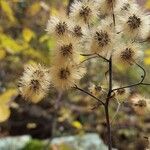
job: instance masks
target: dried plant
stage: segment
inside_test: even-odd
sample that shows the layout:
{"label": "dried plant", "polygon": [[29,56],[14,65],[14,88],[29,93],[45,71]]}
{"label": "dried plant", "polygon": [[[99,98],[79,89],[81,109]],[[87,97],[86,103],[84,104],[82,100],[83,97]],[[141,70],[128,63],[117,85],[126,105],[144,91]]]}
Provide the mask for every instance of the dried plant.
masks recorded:
{"label": "dried plant", "polygon": [[[122,99],[126,98],[130,91],[129,89],[136,86],[145,85],[150,85],[144,82],[146,75],[144,68],[137,63],[143,60],[143,52],[142,48],[143,42],[147,41],[150,31],[150,15],[138,6],[134,0],[86,0],[80,1],[76,0],[71,4],[69,15],[51,16],[47,24],[46,30],[49,35],[55,39],[57,43],[54,52],[52,64],[50,68],[46,69],[40,65],[38,66],[29,66],[25,68],[25,71],[20,81],[20,91],[23,97],[35,103],[39,102],[48,92],[50,86],[54,86],[58,90],[62,92],[71,88],[81,91],[97,101],[97,106],[103,106],[105,110],[108,135],[108,140],[109,150],[112,150],[111,130],[111,126],[109,114],[109,105],[111,100]],[[86,72],[88,75],[88,69],[86,69],[85,62],[86,62],[97,57],[101,59],[108,64],[108,87],[104,88],[100,85],[97,86],[92,84],[88,91],[85,90],[79,87],[79,82]],[[143,73],[139,82],[134,84],[121,87],[117,85],[114,86],[113,77],[113,63],[121,65],[126,69],[131,66],[135,65],[141,69]],[[144,109],[147,105],[145,99],[133,98],[134,107],[138,106]],[[79,60],[80,56],[88,57],[83,61]]]}

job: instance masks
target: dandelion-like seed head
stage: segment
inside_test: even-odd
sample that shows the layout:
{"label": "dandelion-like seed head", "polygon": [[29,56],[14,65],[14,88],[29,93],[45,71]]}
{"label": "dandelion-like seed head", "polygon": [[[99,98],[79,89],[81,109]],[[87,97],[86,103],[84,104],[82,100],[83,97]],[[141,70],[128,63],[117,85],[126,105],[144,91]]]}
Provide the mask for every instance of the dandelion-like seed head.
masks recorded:
{"label": "dandelion-like seed head", "polygon": [[118,94],[116,95],[123,95],[127,92],[126,91],[125,89],[118,89],[116,93]]}
{"label": "dandelion-like seed head", "polygon": [[82,37],[83,35],[81,26],[77,25],[76,25],[73,30],[74,35],[77,37]]}
{"label": "dandelion-like seed head", "polygon": [[139,28],[141,24],[141,19],[134,14],[134,15],[129,17],[127,23],[131,29],[134,29],[132,30]]}
{"label": "dandelion-like seed head", "polygon": [[60,18],[52,16],[51,16],[49,20],[48,21],[46,30],[48,33],[49,34],[56,36],[54,37],[59,37],[59,38],[64,36],[68,34],[68,27],[69,29],[68,25],[68,21],[67,19],[63,17],[62,18],[58,17]]}
{"label": "dandelion-like seed head", "polygon": [[59,74],[60,79],[65,80],[67,80],[70,75],[70,72],[68,68],[61,68]]}
{"label": "dandelion-like seed head", "polygon": [[87,44],[89,48],[89,50],[93,53],[97,53],[107,58],[109,58],[112,52],[114,44],[115,39],[115,35],[113,29],[111,27],[111,22],[106,22],[106,20],[105,20],[100,24],[102,25],[98,26],[95,30],[95,28],[88,33],[87,40]]}
{"label": "dandelion-like seed head", "polygon": [[90,22],[97,18],[98,12],[99,14],[98,8],[94,0],[86,0],[80,1],[76,0],[76,2],[75,0],[71,7],[70,18],[76,21],[78,21],[78,23],[84,25],[82,24],[87,24],[92,23]]}
{"label": "dandelion-like seed head", "polygon": [[48,90],[50,85],[50,77],[47,69],[44,67],[40,65],[33,65],[35,66],[30,65],[26,67],[22,77],[21,78],[19,82],[19,90],[23,98],[30,100],[34,103],[36,103],[42,100],[47,93]]}
{"label": "dandelion-like seed head", "polygon": [[102,31],[102,30],[98,32],[96,32],[94,37],[100,47],[103,47],[107,45],[108,43],[109,45],[110,39],[108,33],[106,31]]}
{"label": "dandelion-like seed head", "polygon": [[129,66],[134,64],[136,62],[140,61],[143,56],[143,53],[140,46],[138,45],[140,44],[128,42],[126,43],[120,43],[120,46],[118,45],[117,44],[115,50],[113,54],[113,59],[115,64],[119,64],[124,66],[124,68],[129,67]]}
{"label": "dandelion-like seed head", "polygon": [[150,18],[149,14],[146,14],[145,12],[135,5],[135,8],[132,6],[130,10],[125,13],[121,12],[124,13],[118,18],[119,24],[118,22],[118,27],[120,27],[120,29],[118,30],[122,31],[123,35],[129,39],[133,39],[131,40],[138,39],[146,39],[148,35],[149,30]]}
{"label": "dandelion-like seed head", "polygon": [[59,22],[56,26],[55,30],[58,35],[62,35],[67,31],[68,27],[66,22]]}
{"label": "dandelion-like seed head", "polygon": [[123,51],[122,51],[120,56],[123,61],[125,61],[132,62],[133,60],[133,56],[134,58],[135,53],[131,48],[127,48]]}
{"label": "dandelion-like seed head", "polygon": [[40,87],[40,84],[38,80],[32,79],[30,83],[30,89],[34,91],[38,91]]}
{"label": "dandelion-like seed head", "polygon": [[133,95],[130,99],[133,105],[132,106],[135,112],[140,115],[144,115],[145,113],[149,113],[150,103],[149,104],[149,99],[146,98],[139,94],[134,94],[136,95]]}
{"label": "dandelion-like seed head", "polygon": [[124,3],[124,4],[121,9],[122,11],[126,10],[124,11],[128,11],[130,7],[130,4],[128,3]]}
{"label": "dandelion-like seed head", "polygon": [[54,86],[55,87],[59,90],[66,90],[72,87],[81,79],[85,72],[84,68],[78,66],[73,64],[67,63],[69,64],[65,64],[62,66],[58,66],[54,65],[51,67],[52,77],[52,82]]}
{"label": "dandelion-like seed head", "polygon": [[71,43],[67,45],[63,45],[60,47],[60,51],[61,53],[64,57],[69,57],[67,56],[72,55],[72,49],[73,51],[72,43]]}
{"label": "dandelion-like seed head", "polygon": [[79,55],[80,44],[78,42],[77,38],[75,38],[75,37],[71,35],[72,36],[64,36],[66,37],[62,39],[64,40],[58,40],[57,43],[54,53],[53,62],[53,64],[57,65],[56,64],[60,66],[61,63],[61,65],[72,62],[77,63],[79,63],[79,59],[78,55]]}
{"label": "dandelion-like seed head", "polygon": [[92,10],[91,10],[89,6],[82,6],[79,12],[80,16],[80,18],[81,16],[86,24],[88,20],[91,15]]}
{"label": "dandelion-like seed head", "polygon": [[[115,95],[114,95],[117,100],[122,101],[126,100],[130,95],[130,89],[128,88],[121,88],[115,91],[114,92]],[[121,87],[121,85],[117,83],[116,82],[116,86],[115,84],[113,88],[115,88],[113,89]]]}
{"label": "dandelion-like seed head", "polygon": [[147,104],[146,100],[142,99],[141,99],[137,102],[138,103],[134,105],[140,107],[142,108],[147,106]]}

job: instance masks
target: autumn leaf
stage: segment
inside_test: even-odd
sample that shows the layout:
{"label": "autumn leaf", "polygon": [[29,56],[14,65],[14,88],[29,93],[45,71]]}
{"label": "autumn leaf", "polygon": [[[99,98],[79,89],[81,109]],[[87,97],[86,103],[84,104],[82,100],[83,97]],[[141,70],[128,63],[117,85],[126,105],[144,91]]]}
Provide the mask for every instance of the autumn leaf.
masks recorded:
{"label": "autumn leaf", "polygon": [[31,29],[27,28],[24,28],[22,32],[23,39],[27,42],[30,42],[32,38],[36,37],[35,36],[35,34]]}

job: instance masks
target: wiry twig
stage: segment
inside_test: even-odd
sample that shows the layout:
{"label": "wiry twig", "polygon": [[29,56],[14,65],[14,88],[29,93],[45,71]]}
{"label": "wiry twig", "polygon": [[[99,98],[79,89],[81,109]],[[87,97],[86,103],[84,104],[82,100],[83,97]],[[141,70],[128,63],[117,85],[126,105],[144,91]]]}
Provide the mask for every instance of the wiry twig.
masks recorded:
{"label": "wiry twig", "polygon": [[58,95],[58,96],[55,103],[54,107],[55,113],[53,117],[54,118],[52,124],[52,130],[51,137],[48,141],[48,142],[45,147],[44,150],[49,150],[50,148],[50,146],[52,138],[54,138],[56,132],[57,120],[58,119],[57,116],[58,114],[57,113],[59,109],[60,103],[61,97],[62,99],[63,92],[59,92]]}
{"label": "wiry twig", "polygon": [[106,122],[107,129],[108,135],[108,149],[111,150],[112,150],[112,146],[111,133],[111,127],[109,113],[109,105],[110,99],[112,92],[112,56],[109,60],[109,72],[108,70],[109,78],[109,89],[106,100],[105,104],[105,108]]}
{"label": "wiry twig", "polygon": [[143,73],[144,74],[140,77],[143,78],[137,83],[126,86],[125,86],[118,88],[112,90],[113,92],[118,90],[123,89],[129,88],[141,85],[150,85],[150,84],[144,83],[142,82],[144,81],[146,76],[146,72],[144,68],[135,62],[135,63],[138,67],[142,69]]}
{"label": "wiry twig", "polygon": [[105,103],[98,98],[93,95],[85,90],[80,88],[79,88],[76,84],[74,88],[88,95],[97,101],[97,102],[103,104],[101,105],[105,105]]}
{"label": "wiry twig", "polygon": [[103,56],[99,55],[101,54],[94,53],[92,54],[79,54],[82,56],[88,56],[86,57],[91,56],[92,56],[96,58],[97,57],[101,58],[102,59],[107,62],[109,62],[109,60]]}
{"label": "wiry twig", "polygon": [[80,62],[81,65],[83,63],[94,58],[97,58],[99,56],[93,56],[91,57],[90,57]]}
{"label": "wiry twig", "polygon": [[111,121],[111,125],[112,124],[116,117],[120,109],[121,104],[118,100],[119,99],[116,99],[117,101],[117,105],[118,103],[116,111]]}

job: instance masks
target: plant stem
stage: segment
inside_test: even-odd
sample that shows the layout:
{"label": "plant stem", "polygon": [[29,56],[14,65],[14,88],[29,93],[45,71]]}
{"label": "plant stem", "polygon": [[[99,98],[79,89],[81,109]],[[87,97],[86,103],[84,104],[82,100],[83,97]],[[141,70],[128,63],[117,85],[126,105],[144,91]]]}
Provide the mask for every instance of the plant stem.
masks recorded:
{"label": "plant stem", "polygon": [[108,135],[107,133],[108,137],[107,138],[108,140],[108,150],[112,150],[112,146],[111,131],[111,127],[109,113],[109,103],[112,91],[112,56],[109,61],[109,89],[105,105],[105,109],[106,121],[107,131]]}

